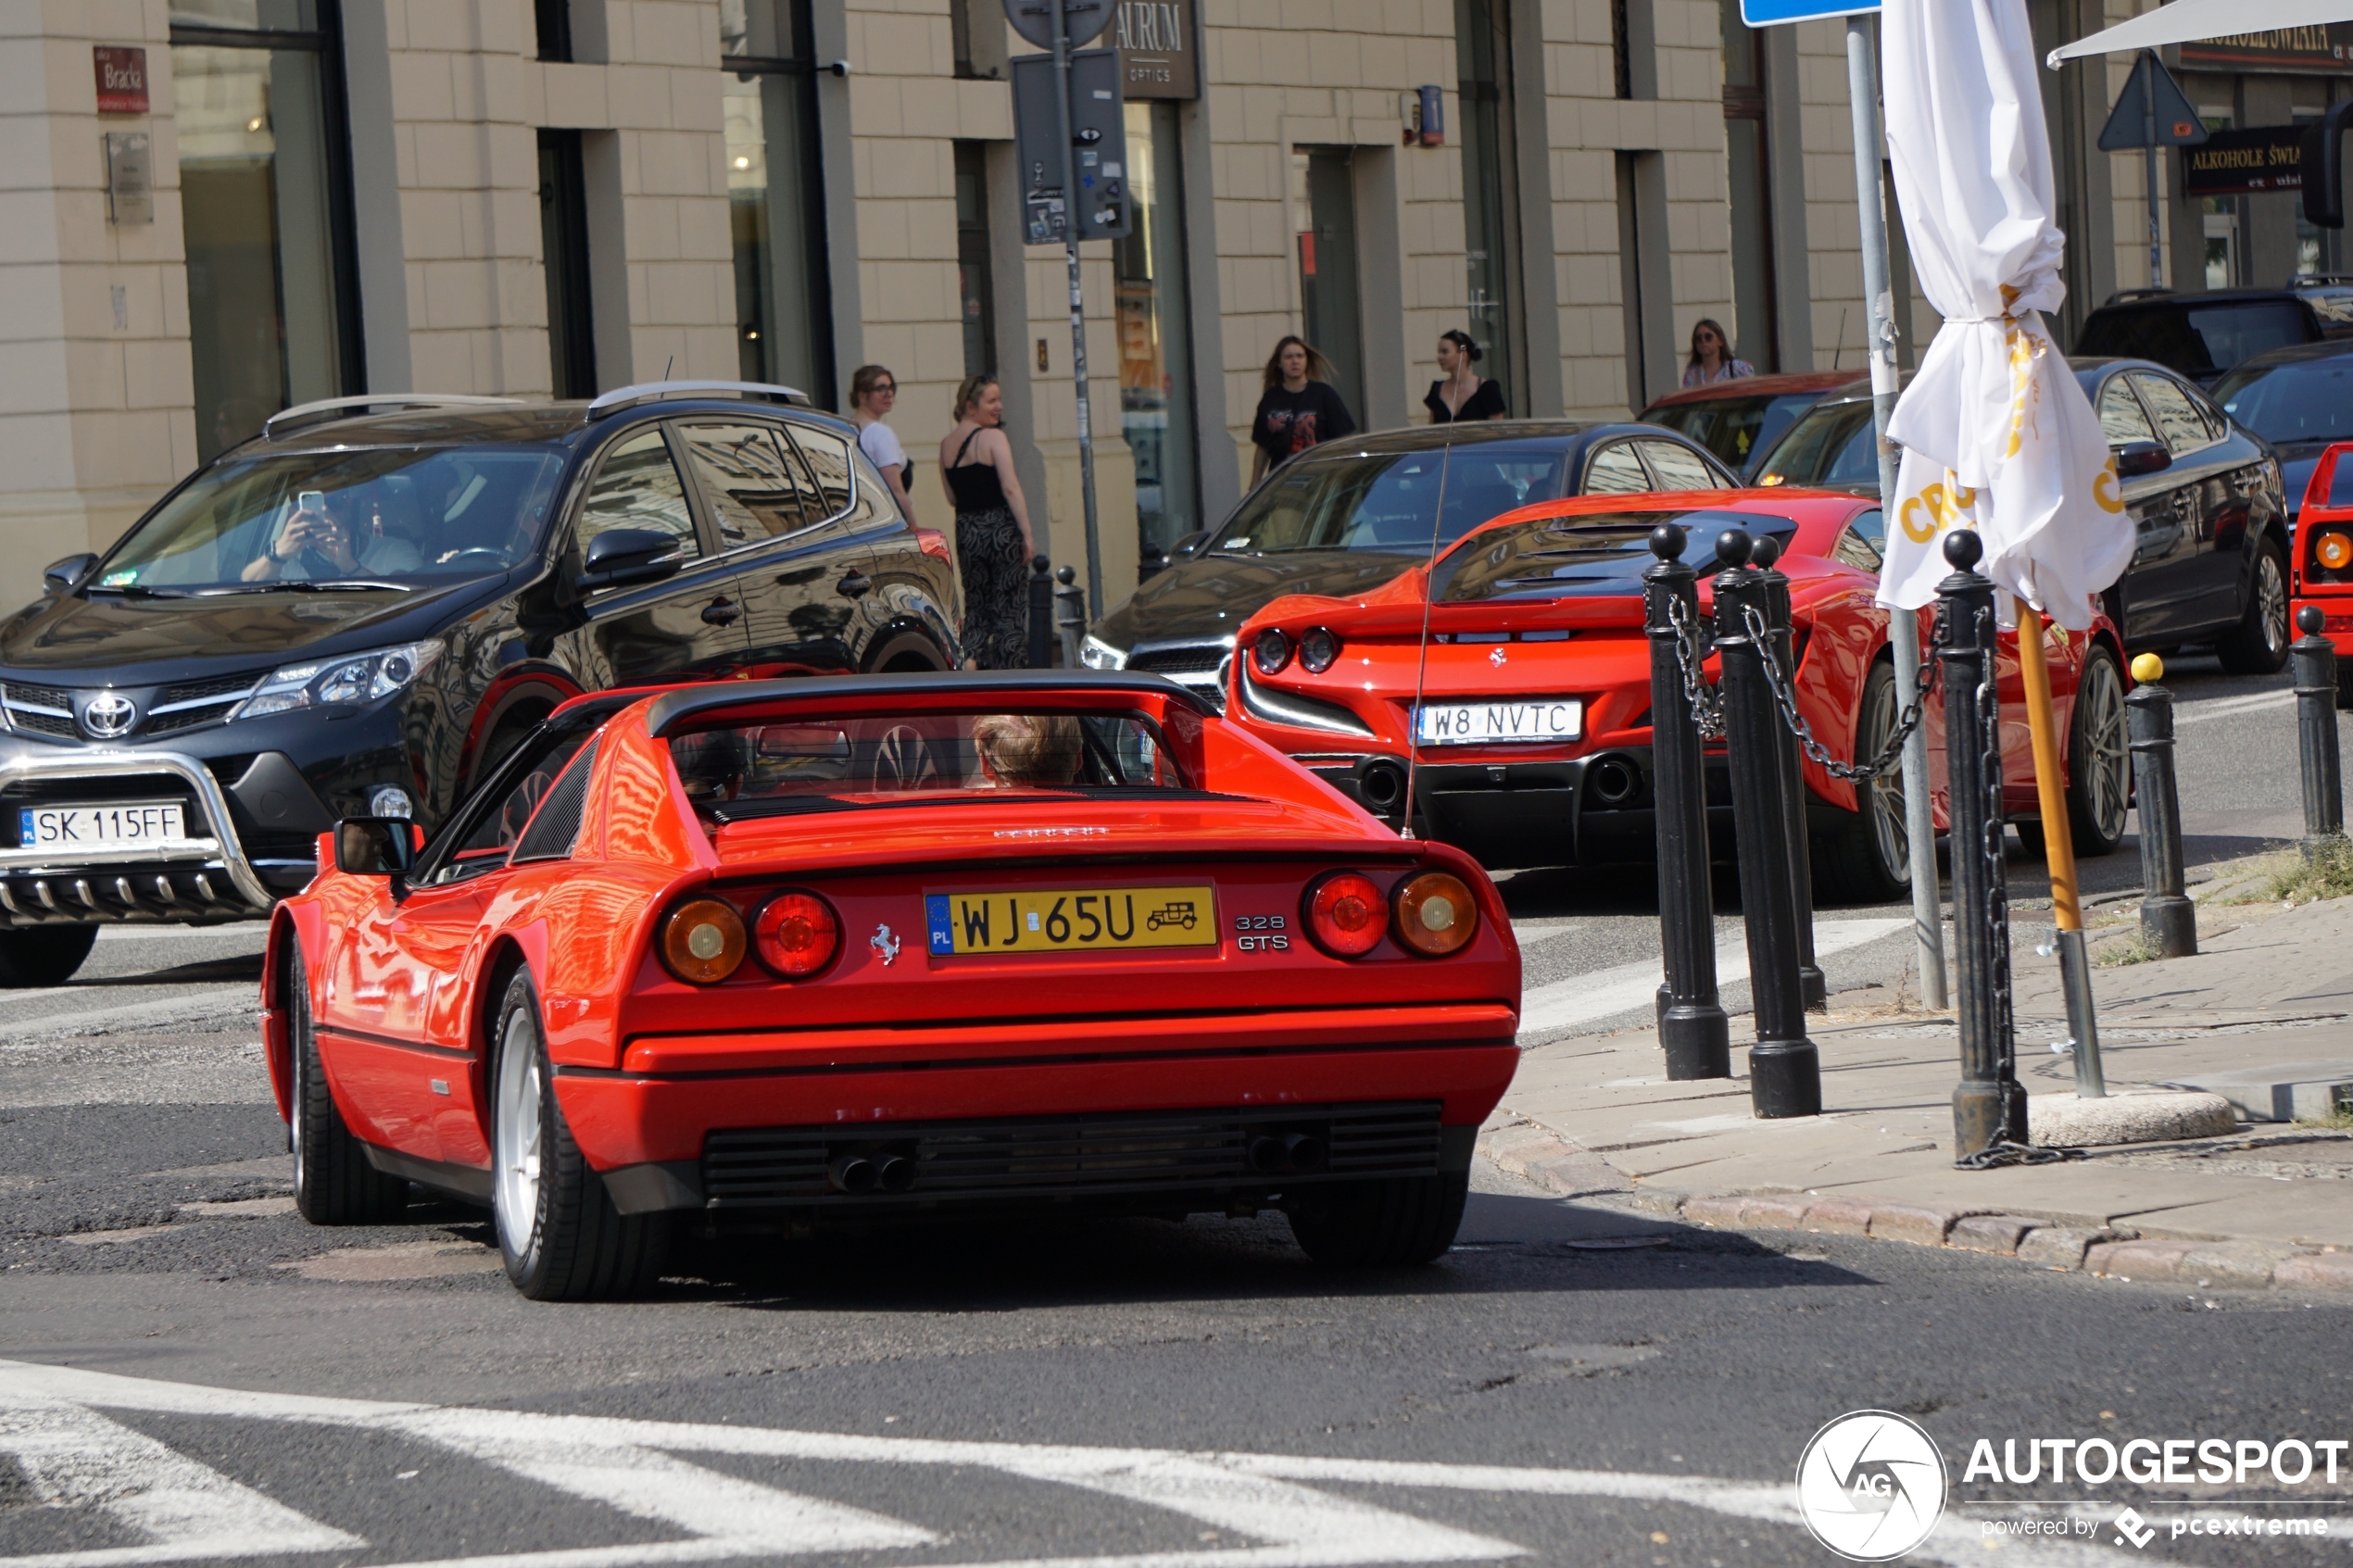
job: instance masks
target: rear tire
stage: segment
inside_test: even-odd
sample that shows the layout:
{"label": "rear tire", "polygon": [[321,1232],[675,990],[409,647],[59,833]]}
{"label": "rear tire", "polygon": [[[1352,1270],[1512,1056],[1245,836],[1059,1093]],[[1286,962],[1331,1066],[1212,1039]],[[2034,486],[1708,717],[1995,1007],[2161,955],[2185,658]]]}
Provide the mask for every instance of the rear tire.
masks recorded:
{"label": "rear tire", "polygon": [[669,1240],[667,1214],[623,1216],[573,1140],[554,1092],[535,988],[526,969],[516,972],[498,1009],[494,1064],[493,1206],[497,1236],[510,1279],[523,1295],[538,1301],[613,1299],[641,1294],[658,1279]]}
{"label": "rear tire", "polygon": [[46,987],[64,984],[78,971],[93,948],[98,930],[94,925],[34,927],[0,932],[0,988]]}
{"label": "rear tire", "polygon": [[1462,1219],[1467,1193],[1466,1173],[1417,1177],[1388,1178],[1306,1188],[1294,1202],[1288,1217],[1297,1244],[1317,1263],[1336,1267],[1390,1266],[1426,1263],[1443,1254],[1452,1244]]}
{"label": "rear tire", "polygon": [[[1855,782],[1857,808],[1837,833],[1822,840],[1818,879],[1829,902],[1866,905],[1895,903],[1908,898],[1910,891],[1909,844],[1903,782],[1899,771],[1880,779]],[[1874,665],[1865,684],[1857,713],[1855,760],[1869,760],[1884,746],[1901,714],[1893,663],[1883,660]]]}
{"label": "rear tire", "polygon": [[2284,560],[2278,545],[2268,538],[2260,545],[2249,582],[2249,601],[2240,623],[2217,640],[2216,652],[2225,671],[2234,674],[2266,674],[2279,671],[2287,661],[2291,638],[2289,593]]}
{"label": "rear tire", "polygon": [[305,968],[298,939],[289,936],[283,969],[292,1071],[290,1143],[294,1158],[295,1195],[298,1210],[308,1222],[320,1227],[385,1223],[399,1220],[409,1203],[409,1182],[375,1170],[363,1146],[343,1122],[320,1060]]}
{"label": "rear tire", "polygon": [[2106,646],[2095,644],[2087,652],[2079,679],[2069,736],[2069,809],[2072,841],[2078,857],[2099,857],[2114,853],[2122,842],[2132,797],[2132,767],[2123,684],[2115,656]]}

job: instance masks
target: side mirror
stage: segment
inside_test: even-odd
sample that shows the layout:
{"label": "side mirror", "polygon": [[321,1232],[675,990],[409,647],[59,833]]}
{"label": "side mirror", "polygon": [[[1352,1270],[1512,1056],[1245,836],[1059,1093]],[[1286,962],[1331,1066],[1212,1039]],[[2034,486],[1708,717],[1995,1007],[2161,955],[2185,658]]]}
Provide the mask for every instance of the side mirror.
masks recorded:
{"label": "side mirror", "polygon": [[54,594],[69,592],[82,582],[99,558],[95,554],[86,552],[62,558],[44,568],[43,574],[44,591]]}
{"label": "side mirror", "polygon": [[2166,470],[2171,466],[2171,458],[2169,449],[2159,443],[2148,441],[2134,441],[2127,444],[2115,451],[2119,478],[2128,479]]}
{"label": "side mirror", "polygon": [[1178,539],[1169,551],[1169,559],[1189,559],[1194,557],[1200,548],[1210,537],[1209,531],[1196,531]]}
{"label": "side mirror", "polygon": [[415,825],[404,818],[346,818],[335,825],[336,867],[344,874],[374,877],[405,877],[414,867],[417,851]]}
{"label": "side mirror", "polygon": [[581,589],[594,589],[654,582],[677,573],[684,562],[678,539],[662,530],[616,528],[598,533],[585,546],[583,573],[575,580]]}

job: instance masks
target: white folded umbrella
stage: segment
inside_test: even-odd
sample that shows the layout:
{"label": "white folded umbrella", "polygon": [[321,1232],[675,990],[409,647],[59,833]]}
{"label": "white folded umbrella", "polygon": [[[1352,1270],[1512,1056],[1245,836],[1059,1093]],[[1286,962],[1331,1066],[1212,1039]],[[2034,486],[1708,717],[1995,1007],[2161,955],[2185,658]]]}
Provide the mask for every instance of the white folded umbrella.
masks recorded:
{"label": "white folded umbrella", "polygon": [[2173,0],[2130,20],[2057,48],[2046,57],[2053,70],[2065,59],[2101,54],[2124,52],[2225,36],[2353,20],[2353,0]]}

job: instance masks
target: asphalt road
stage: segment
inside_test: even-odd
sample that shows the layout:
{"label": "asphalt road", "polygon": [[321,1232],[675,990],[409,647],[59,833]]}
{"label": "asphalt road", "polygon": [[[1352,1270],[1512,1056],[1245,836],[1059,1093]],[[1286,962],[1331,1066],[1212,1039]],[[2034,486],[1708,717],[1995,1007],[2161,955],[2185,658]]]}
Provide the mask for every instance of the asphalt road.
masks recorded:
{"label": "asphalt road", "polygon": [[[826,1568],[1289,1568],[1525,1558],[1565,1564],[1775,1564],[1832,1562],[1796,1520],[1790,1480],[1809,1436],[1833,1416],[1869,1407],[1910,1414],[1941,1444],[1956,1489],[1943,1525],[1911,1561],[1986,1562],[1989,1527],[2057,1520],[2076,1536],[1994,1536],[2003,1562],[2070,1564],[2128,1557],[2205,1563],[2341,1562],[2353,1531],[2353,1454],[2334,1486],[2092,1486],[1961,1480],[1978,1438],[2353,1438],[2352,1307],[2342,1299],[2101,1282],[1999,1260],[1827,1236],[1757,1239],[1691,1229],[1602,1197],[1559,1200],[1482,1166],[1458,1248],[1430,1268],[1344,1275],[1308,1265],[1278,1216],[1166,1223],[995,1222],[851,1242],[687,1247],[656,1298],[615,1306],[546,1308],[510,1293],[479,1211],[421,1201],[394,1227],[318,1231],[291,1212],[289,1170],[252,1020],[258,931],[108,935],[74,985],[0,1001],[0,1568],[76,1568],[248,1558],[289,1564],[577,1568],[795,1556]],[[2233,848],[2295,827],[2294,744],[2279,681],[2233,683],[2183,660],[2184,799],[2204,838]],[[1655,959],[1642,879],[1548,873],[1511,881],[1535,986]],[[2171,1535],[2176,1523],[2329,1519],[2330,1537]],[[1901,963],[1901,936],[1839,954],[1833,975]],[[2144,1550],[2116,1545],[2108,1523],[2128,1501],[2158,1530]]]}

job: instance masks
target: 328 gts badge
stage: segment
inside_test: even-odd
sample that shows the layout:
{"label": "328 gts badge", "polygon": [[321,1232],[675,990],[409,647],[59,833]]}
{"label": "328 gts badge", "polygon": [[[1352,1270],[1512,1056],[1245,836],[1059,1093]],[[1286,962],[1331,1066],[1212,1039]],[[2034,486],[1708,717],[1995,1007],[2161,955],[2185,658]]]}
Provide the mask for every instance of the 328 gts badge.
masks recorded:
{"label": "328 gts badge", "polygon": [[1288,917],[1281,915],[1241,915],[1235,919],[1237,952],[1273,951],[1288,951],[1290,946],[1288,934]]}

